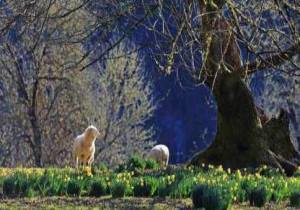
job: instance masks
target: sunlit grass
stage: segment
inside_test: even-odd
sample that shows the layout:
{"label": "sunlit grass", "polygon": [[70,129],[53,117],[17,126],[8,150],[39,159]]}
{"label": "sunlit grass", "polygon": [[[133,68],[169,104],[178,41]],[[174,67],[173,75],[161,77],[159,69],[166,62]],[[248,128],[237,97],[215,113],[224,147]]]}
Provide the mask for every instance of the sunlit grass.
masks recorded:
{"label": "sunlit grass", "polygon": [[[99,181],[103,182],[105,189],[101,189],[103,195],[111,196],[113,192],[117,194],[119,193],[112,190],[112,186],[119,186],[113,190],[122,190],[121,195],[128,198],[138,196],[144,196],[154,198],[185,199],[189,199],[195,186],[200,185],[204,185],[216,189],[230,197],[230,201],[232,205],[242,204],[249,201],[249,196],[253,190],[263,187],[267,194],[268,202],[278,203],[287,202],[292,193],[300,190],[300,170],[292,177],[286,177],[281,171],[264,166],[256,169],[240,169],[238,170],[224,169],[220,166],[215,167],[211,165],[203,165],[199,168],[191,167],[173,167],[167,169],[143,170],[134,168],[115,171],[110,170],[104,167],[99,167],[91,168],[85,167],[78,170],[71,168],[0,168],[0,185],[4,195],[12,198],[21,197],[38,197],[59,196],[70,197],[75,196],[86,197],[91,195],[91,184]],[[10,195],[6,192],[12,192]],[[77,190],[73,194],[73,190]],[[72,185],[74,189],[70,188]]]}

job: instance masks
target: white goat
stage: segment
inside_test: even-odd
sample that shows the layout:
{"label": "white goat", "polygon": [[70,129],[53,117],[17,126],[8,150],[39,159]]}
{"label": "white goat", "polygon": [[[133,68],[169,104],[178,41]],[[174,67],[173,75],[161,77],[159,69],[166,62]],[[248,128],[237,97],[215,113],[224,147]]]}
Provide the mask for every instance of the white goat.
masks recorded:
{"label": "white goat", "polygon": [[161,166],[165,166],[165,168],[168,164],[169,158],[169,150],[167,146],[165,145],[160,144],[155,146],[154,146],[149,153],[149,158],[153,159],[159,163],[160,165]]}
{"label": "white goat", "polygon": [[75,159],[75,164],[76,168],[78,168],[78,164],[81,165],[81,164],[91,166],[94,160],[95,148],[95,141],[96,139],[100,134],[98,130],[95,126],[91,125],[85,129],[84,133],[83,133],[75,138],[73,146],[73,156]]}

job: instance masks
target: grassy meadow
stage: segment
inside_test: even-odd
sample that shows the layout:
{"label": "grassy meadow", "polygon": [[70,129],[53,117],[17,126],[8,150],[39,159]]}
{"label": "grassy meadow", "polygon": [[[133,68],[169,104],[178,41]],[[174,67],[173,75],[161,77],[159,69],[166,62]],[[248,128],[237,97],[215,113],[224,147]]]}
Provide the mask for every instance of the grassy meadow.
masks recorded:
{"label": "grassy meadow", "polygon": [[279,170],[263,166],[257,169],[225,170],[220,166],[204,165],[198,168],[182,166],[170,166],[165,169],[159,169],[157,163],[151,160],[145,161],[134,155],[126,164],[120,165],[114,170],[109,169],[103,164],[91,168],[85,167],[79,169],[67,168],[0,168],[1,209],[14,209],[25,208],[27,204],[32,207],[55,209],[60,207],[85,209],[120,208],[126,209],[130,208],[139,209],[151,208],[158,209],[189,209],[193,208],[218,209],[250,209],[255,207],[272,209],[293,208],[300,208],[300,170],[291,177],[287,177]]}

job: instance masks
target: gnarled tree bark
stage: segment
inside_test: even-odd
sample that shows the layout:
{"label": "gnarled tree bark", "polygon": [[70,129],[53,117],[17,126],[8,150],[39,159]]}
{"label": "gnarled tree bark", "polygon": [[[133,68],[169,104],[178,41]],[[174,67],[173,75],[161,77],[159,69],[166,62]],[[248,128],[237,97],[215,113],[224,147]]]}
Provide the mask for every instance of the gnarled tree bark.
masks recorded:
{"label": "gnarled tree bark", "polygon": [[291,140],[289,133],[289,121],[286,113],[283,109],[277,118],[273,118],[262,125],[251,94],[247,87],[241,79],[236,73],[229,73],[221,76],[213,91],[216,99],[218,110],[218,121],[216,138],[207,150],[200,152],[193,157],[190,163],[194,165],[199,165],[202,163],[218,165],[222,165],[226,168],[229,167],[235,169],[245,167],[256,167],[262,164],[265,164],[285,170],[288,175],[292,174],[296,170],[299,156]]}
{"label": "gnarled tree bark", "polygon": [[[242,77],[248,73],[241,70],[240,53],[235,39],[232,34],[231,26],[227,24],[226,20],[217,14],[217,7],[222,8],[223,1],[206,1],[200,0],[200,10],[203,15],[202,23],[204,34],[202,39],[203,45],[206,50],[204,62],[204,73],[200,76],[206,79],[205,83],[211,88],[216,100],[218,111],[218,116],[217,133],[214,141],[207,149],[198,153],[190,160],[189,164],[196,165],[204,164],[222,165],[226,168],[230,167],[234,169],[246,167],[255,167],[264,164],[283,169],[289,176],[296,170],[299,163],[299,154],[292,142],[289,131],[289,121],[286,113],[283,109],[277,118],[273,118],[262,125],[257,109],[250,91],[244,82]],[[211,14],[213,9],[216,15],[205,15],[205,13]]]}

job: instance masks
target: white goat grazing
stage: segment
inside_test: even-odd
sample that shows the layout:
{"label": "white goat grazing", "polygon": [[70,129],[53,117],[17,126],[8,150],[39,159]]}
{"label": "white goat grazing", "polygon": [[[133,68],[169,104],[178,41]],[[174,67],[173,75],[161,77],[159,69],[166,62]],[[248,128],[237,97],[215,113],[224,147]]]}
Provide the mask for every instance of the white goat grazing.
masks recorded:
{"label": "white goat grazing", "polygon": [[96,139],[100,134],[98,130],[95,126],[91,125],[85,129],[84,133],[83,133],[75,138],[73,146],[73,156],[75,159],[75,164],[76,168],[78,168],[78,164],[81,165],[81,164],[91,166],[94,160],[95,148],[95,141]]}
{"label": "white goat grazing", "polygon": [[162,166],[166,166],[168,165],[169,157],[169,150],[167,146],[165,145],[159,144],[161,145],[157,145],[152,148],[149,154],[149,158],[153,159],[159,163],[161,167]]}

